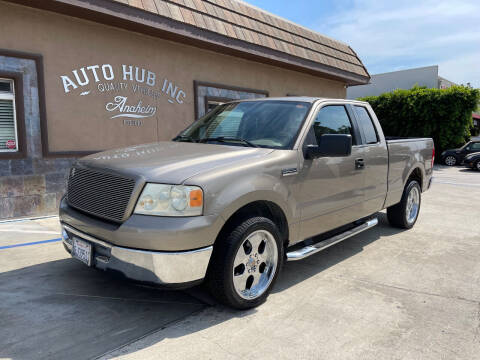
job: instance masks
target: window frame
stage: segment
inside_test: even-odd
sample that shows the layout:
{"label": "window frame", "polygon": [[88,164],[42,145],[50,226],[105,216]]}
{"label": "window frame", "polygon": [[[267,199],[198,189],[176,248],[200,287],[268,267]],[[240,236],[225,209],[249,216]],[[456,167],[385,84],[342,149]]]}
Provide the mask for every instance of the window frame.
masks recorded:
{"label": "window frame", "polygon": [[[8,72],[0,71],[0,79],[7,80],[12,82],[13,90],[14,121],[15,125],[16,141],[17,151],[0,150],[0,159],[17,159],[26,157],[26,136],[25,123],[24,110],[23,87],[23,74],[18,72]],[[7,97],[6,93],[0,92],[0,98]],[[10,93],[7,94],[11,96]]]}
{"label": "window frame", "polygon": [[0,91],[0,100],[12,100],[13,114],[14,129],[15,143],[15,149],[0,149],[0,153],[15,153],[19,151],[18,131],[16,110],[15,91],[15,81],[12,79],[4,78],[0,77],[0,82],[7,82],[11,84],[11,92],[6,92]]}
{"label": "window frame", "polygon": [[[361,140],[362,140],[360,145],[365,146],[375,146],[381,143],[381,138],[379,134],[378,130],[373,118],[372,117],[367,106],[360,104],[350,104],[352,113],[355,117],[358,129],[361,134]],[[372,143],[367,143],[366,140],[366,136],[359,120],[359,116],[356,111],[355,107],[361,107],[365,109],[373,127],[376,135],[377,141],[378,142]]]}
{"label": "window frame", "polygon": [[362,146],[361,142],[363,141],[362,136],[358,130],[358,125],[355,117],[352,111],[349,106],[349,104],[337,102],[333,102],[329,101],[330,102],[323,103],[315,110],[314,110],[310,121],[303,136],[303,144],[300,146],[305,150],[304,148],[310,144],[307,144],[309,135],[308,134],[313,128],[316,119],[319,113],[323,108],[333,106],[340,106],[344,107],[345,111],[350,122],[352,127],[352,147]]}

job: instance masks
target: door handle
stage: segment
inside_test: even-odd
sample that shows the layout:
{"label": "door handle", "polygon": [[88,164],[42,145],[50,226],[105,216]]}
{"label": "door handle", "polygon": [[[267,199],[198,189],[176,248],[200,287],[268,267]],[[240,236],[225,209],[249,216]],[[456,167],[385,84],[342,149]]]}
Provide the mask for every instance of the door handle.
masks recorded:
{"label": "door handle", "polygon": [[363,169],[365,165],[364,161],[365,160],[360,158],[355,160],[355,168],[358,169]]}

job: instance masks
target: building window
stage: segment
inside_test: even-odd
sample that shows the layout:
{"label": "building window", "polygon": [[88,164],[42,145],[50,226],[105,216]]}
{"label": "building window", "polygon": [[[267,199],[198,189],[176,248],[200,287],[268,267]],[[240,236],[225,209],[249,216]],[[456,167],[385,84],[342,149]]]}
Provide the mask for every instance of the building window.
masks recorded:
{"label": "building window", "polygon": [[207,114],[218,106],[230,101],[235,100],[231,98],[217,97],[206,96],[205,99],[205,114]]}
{"label": "building window", "polygon": [[18,152],[18,135],[16,114],[15,93],[15,85],[13,80],[0,78],[0,152]]}
{"label": "building window", "polygon": [[262,90],[252,89],[206,82],[194,80],[194,84],[195,120],[196,120],[203,116],[217,106],[223,103],[230,101],[248,99],[261,98],[268,97],[268,91]]}

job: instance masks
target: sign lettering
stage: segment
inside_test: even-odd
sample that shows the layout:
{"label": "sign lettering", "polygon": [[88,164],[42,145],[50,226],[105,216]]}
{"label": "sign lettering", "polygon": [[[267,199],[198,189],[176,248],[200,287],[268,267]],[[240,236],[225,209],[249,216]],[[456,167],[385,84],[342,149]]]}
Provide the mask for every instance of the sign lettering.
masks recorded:
{"label": "sign lettering", "polygon": [[[167,104],[180,105],[184,104],[187,94],[180,86],[166,77],[162,77],[148,69],[128,64],[123,64],[117,68],[110,64],[95,64],[85,66],[72,70],[70,74],[59,75],[66,95],[74,93],[80,96],[93,96],[108,93],[113,95],[112,99],[106,102],[104,108],[111,119],[124,118],[123,125],[130,126],[143,126],[143,121],[137,119],[154,117],[160,104],[155,103],[165,98]],[[147,98],[139,100],[129,100],[129,93]],[[126,122],[126,118],[131,120]]]}

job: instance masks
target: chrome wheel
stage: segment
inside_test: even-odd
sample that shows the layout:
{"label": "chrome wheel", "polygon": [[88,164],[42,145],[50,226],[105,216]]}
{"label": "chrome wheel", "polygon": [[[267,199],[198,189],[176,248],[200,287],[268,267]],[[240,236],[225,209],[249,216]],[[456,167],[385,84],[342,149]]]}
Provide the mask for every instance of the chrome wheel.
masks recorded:
{"label": "chrome wheel", "polygon": [[476,166],[477,170],[480,171],[480,161],[477,161]]}
{"label": "chrome wheel", "polygon": [[278,251],[276,242],[273,235],[269,232],[265,230],[258,230],[251,233],[242,243],[238,249],[234,260],[233,271],[233,283],[236,293],[244,299],[251,300],[260,296],[267,290],[275,275],[278,264]]}
{"label": "chrome wheel", "polygon": [[456,164],[456,158],[453,156],[447,156],[445,159],[445,164],[449,166],[452,166]]}
{"label": "chrome wheel", "polygon": [[420,203],[420,193],[418,187],[412,187],[407,199],[406,210],[406,218],[408,223],[411,224],[415,221],[418,215]]}

